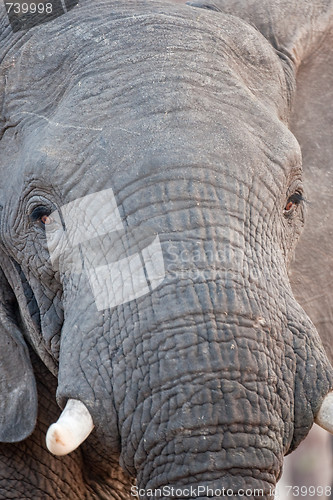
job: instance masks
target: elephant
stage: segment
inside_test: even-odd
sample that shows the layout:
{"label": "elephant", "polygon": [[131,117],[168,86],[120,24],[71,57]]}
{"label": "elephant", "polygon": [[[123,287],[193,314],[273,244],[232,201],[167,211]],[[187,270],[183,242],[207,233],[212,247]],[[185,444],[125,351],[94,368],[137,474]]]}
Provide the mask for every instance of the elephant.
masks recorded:
{"label": "elephant", "polygon": [[333,1],[237,0],[201,0],[188,2],[80,0],[52,19],[33,18],[32,25],[24,25],[24,16],[14,25],[3,3],[0,7],[0,106],[0,326],[1,357],[0,400],[0,498],[40,499],[213,498],[228,497],[273,499],[285,456],[297,448],[315,422],[333,432],[333,350],[330,335],[333,321],[332,208],[333,171],[332,163]]}

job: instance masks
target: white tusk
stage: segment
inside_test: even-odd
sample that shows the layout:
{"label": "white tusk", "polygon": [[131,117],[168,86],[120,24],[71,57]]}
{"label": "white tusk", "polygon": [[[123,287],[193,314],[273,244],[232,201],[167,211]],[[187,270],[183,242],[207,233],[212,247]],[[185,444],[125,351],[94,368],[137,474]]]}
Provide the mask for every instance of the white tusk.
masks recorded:
{"label": "white tusk", "polygon": [[328,393],[325,397],[319,410],[315,418],[315,422],[321,427],[333,434],[333,391]]}
{"label": "white tusk", "polygon": [[69,399],[57,422],[51,425],[48,430],[46,436],[46,443],[47,447],[52,454],[60,456],[65,455],[73,451],[82,444],[92,431],[94,426],[91,415],[84,404],[78,400]]}

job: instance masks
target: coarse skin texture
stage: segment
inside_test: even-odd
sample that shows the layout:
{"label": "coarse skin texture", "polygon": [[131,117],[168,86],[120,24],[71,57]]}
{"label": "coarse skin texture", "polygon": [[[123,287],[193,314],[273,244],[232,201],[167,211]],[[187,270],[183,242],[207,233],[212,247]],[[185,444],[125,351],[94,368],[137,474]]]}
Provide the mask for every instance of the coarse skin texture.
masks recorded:
{"label": "coarse skin texture", "polygon": [[[332,260],[328,260],[333,237],[330,219],[333,175],[330,169],[333,155],[329,129],[332,125],[332,49],[333,1],[213,1],[180,6],[180,2],[82,0],[76,8],[54,20],[26,31],[11,32],[4,9],[0,4],[0,103],[0,339],[1,345],[0,410],[0,498],[56,499],[129,498],[133,482],[147,491],[167,486],[185,490],[176,498],[188,498],[187,487],[231,488],[236,499],[241,488],[254,491],[248,498],[270,498],[281,471],[284,455],[291,452],[307,434],[322,401],[333,386],[331,331],[333,314]],[[62,273],[52,267],[43,223],[33,215],[41,206],[47,215],[80,198],[112,188],[124,229],[141,235],[136,243],[142,251],[159,235],[166,275],[161,285],[141,297],[102,311],[97,309],[86,273]],[[91,413],[96,429],[84,444],[68,457],[56,458],[45,450],[44,435],[69,398],[81,400]],[[106,236],[94,259],[124,259],[125,249]],[[95,214],[103,222],[105,207],[96,205]],[[317,331],[321,335],[330,358],[326,354]],[[79,215],[72,225],[82,224]]]}

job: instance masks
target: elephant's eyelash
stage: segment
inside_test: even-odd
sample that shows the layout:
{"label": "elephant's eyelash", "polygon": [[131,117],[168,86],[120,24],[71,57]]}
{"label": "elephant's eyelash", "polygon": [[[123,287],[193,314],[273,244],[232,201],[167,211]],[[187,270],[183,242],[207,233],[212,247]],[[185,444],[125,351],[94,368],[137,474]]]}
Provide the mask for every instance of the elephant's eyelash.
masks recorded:
{"label": "elephant's eyelash", "polygon": [[302,193],[298,192],[297,192],[290,196],[290,197],[288,201],[290,201],[294,203],[299,204],[303,202],[306,202],[306,199],[304,198]]}
{"label": "elephant's eyelash", "polygon": [[301,203],[305,202],[305,198],[304,198],[302,193],[298,191],[294,193],[288,198],[288,199],[284,209],[284,215],[289,218],[295,214],[297,208]]}

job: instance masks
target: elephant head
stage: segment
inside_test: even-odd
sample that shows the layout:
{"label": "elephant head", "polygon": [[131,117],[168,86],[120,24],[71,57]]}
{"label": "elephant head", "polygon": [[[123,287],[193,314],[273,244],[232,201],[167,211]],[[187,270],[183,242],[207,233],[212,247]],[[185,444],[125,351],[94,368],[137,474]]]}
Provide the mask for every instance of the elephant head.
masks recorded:
{"label": "elephant head", "polygon": [[306,217],[307,193],[304,188],[301,149],[290,128],[299,66],[323,43],[333,24],[333,1],[304,2],[262,1],[241,2],[224,0],[177,6],[158,2],[114,2],[81,0],[70,12],[27,30],[13,31],[2,7],[0,204],[1,298],[1,401],[0,437],[3,442],[23,441],[35,428],[38,389],[27,346],[33,349],[57,380],[57,402],[64,412],[48,433],[49,448],[55,453],[67,453],[79,445],[94,428],[93,438],[108,460],[118,457],[121,465],[147,493],[166,486],[179,497],[205,497],[223,486],[239,498],[242,491],[262,491],[265,498],[272,498],[274,486],[281,473],[283,456],[296,448],[315,420],[332,431],[333,371],[315,327],[293,294],[288,272]]}

